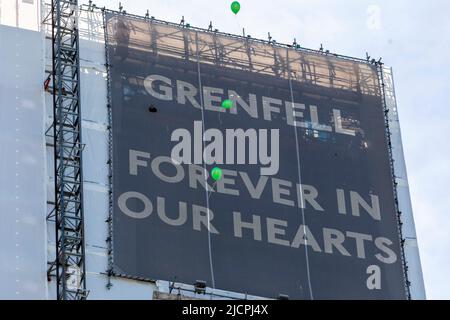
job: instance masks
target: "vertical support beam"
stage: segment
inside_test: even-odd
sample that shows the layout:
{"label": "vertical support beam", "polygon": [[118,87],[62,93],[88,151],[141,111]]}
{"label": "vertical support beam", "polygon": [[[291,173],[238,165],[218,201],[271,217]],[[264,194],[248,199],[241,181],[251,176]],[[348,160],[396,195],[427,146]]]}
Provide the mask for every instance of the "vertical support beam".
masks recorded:
{"label": "vertical support beam", "polygon": [[[104,36],[105,63],[107,78],[107,100],[108,122],[108,173],[109,189],[108,196],[109,206],[108,217],[106,221],[108,230],[107,244],[108,252],[107,250],[108,264],[107,274],[108,278],[106,286],[108,290],[113,286],[111,278],[114,275],[112,249],[113,251],[112,237],[113,201],[114,197],[113,192],[113,144],[112,119],[112,112],[111,85],[110,70],[111,66],[108,48],[108,44],[110,40],[109,37],[108,23],[106,17],[106,13],[104,9],[102,9]],[[151,22],[148,27],[152,28]]]}
{"label": "vertical support beam", "polygon": [[78,5],[77,0],[52,0],[52,45],[53,91],[53,110],[55,189],[55,223],[56,259],[53,264],[56,269],[57,285],[57,300],[84,300],[86,296],[84,230],[82,156],[83,147],[81,135],[79,47],[79,40],[77,20]]}
{"label": "vertical support beam", "polygon": [[394,162],[395,179],[398,197],[398,208],[401,213],[402,229],[402,233],[405,239],[404,246],[405,261],[407,266],[407,273],[410,284],[410,291],[411,299],[416,300],[422,300],[426,299],[426,295],[419,252],[409,188],[406,166],[404,156],[399,118],[395,93],[394,78],[393,73],[391,68],[383,67],[384,84],[384,88],[388,120],[391,134],[392,154]]}

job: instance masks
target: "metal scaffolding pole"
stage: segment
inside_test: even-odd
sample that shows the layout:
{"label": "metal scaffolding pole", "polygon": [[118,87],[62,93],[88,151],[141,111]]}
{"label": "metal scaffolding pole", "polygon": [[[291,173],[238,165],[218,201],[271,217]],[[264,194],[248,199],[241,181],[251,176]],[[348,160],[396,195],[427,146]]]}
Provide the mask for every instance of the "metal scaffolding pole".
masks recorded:
{"label": "metal scaffolding pole", "polygon": [[411,283],[408,277],[408,266],[405,254],[405,239],[403,235],[403,222],[402,213],[399,209],[398,184],[396,180],[394,159],[392,147],[392,135],[389,120],[388,113],[391,111],[387,108],[386,99],[386,95],[384,77],[383,64],[379,62],[377,64],[377,71],[380,83],[381,97],[384,111],[385,119],[386,136],[387,140],[389,157],[393,187],[395,207],[397,214],[398,230],[400,241],[401,258],[403,270],[404,279],[405,283],[405,288],[406,298],[411,301]]}
{"label": "metal scaffolding pole", "polygon": [[55,186],[55,207],[54,211],[56,243],[56,260],[51,264],[49,272],[56,271],[58,300],[81,300],[87,298],[85,271],[84,227],[83,210],[83,190],[82,157],[83,146],[81,135],[80,90],[79,39],[77,20],[77,0],[52,0],[52,45],[53,103],[53,115]]}

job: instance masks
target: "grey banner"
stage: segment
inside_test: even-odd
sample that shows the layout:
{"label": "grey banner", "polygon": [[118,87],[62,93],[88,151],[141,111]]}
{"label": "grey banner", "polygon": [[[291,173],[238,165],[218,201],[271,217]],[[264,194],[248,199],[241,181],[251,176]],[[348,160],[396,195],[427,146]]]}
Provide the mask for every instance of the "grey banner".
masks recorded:
{"label": "grey banner", "polygon": [[[294,299],[406,299],[406,289],[380,87],[375,67],[364,63],[260,43],[255,41],[171,26],[154,21],[107,13],[110,90],[112,102],[113,156],[113,252],[115,273],[144,279],[159,279],[192,284],[197,280],[204,280],[209,287],[273,298],[282,294]],[[256,138],[247,147],[258,151],[257,164],[248,163],[252,154],[247,154],[245,164],[231,164],[225,160],[230,150],[223,149],[224,164],[205,165],[201,162],[202,148],[211,142],[202,142],[202,135],[209,128],[222,135],[224,145],[228,143],[227,129],[255,130]],[[178,128],[190,132],[192,164],[176,164],[171,159],[172,150],[178,143],[170,138]],[[222,168],[223,178],[217,182],[204,174],[216,166]],[[228,111],[219,106],[224,99],[234,100],[234,107]],[[265,162],[261,149],[268,148],[271,162]],[[279,129],[279,141],[269,142],[275,129]],[[261,174],[270,164],[275,171],[273,175]],[[264,130],[267,130],[269,143],[264,144]]]}

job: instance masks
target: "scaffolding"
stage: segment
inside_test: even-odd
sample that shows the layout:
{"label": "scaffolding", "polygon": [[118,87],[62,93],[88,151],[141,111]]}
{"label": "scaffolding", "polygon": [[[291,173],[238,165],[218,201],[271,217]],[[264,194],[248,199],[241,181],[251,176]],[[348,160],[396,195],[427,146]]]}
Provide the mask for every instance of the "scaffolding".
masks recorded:
{"label": "scaffolding", "polygon": [[411,292],[411,283],[408,277],[408,266],[405,254],[405,238],[403,234],[403,222],[402,213],[399,208],[398,185],[396,178],[394,159],[392,147],[392,134],[389,122],[389,112],[393,112],[388,108],[386,101],[386,93],[385,89],[386,85],[384,80],[385,78],[382,64],[380,64],[377,69],[378,74],[381,88],[382,92],[382,101],[385,118],[385,124],[386,136],[388,147],[389,160],[391,172],[393,187],[393,192],[395,208],[397,215],[398,228],[399,238],[401,242],[401,258],[404,278],[405,284],[405,289],[408,301],[412,299]]}
{"label": "scaffolding", "polygon": [[[226,67],[231,70],[241,70],[298,81],[306,86],[319,87],[323,90],[332,89],[340,89],[355,93],[381,96],[384,100],[383,65],[380,61],[347,57],[320,50],[305,49],[296,44],[290,45],[227,34],[215,31],[175,24],[148,17],[142,17],[114,11],[103,8],[103,13],[120,14],[128,18],[129,27],[133,30],[130,37],[130,46],[138,52],[144,47],[162,56],[183,58],[188,62],[196,53],[204,64]],[[49,273],[55,274],[57,281],[57,298],[62,300],[85,299],[88,293],[86,289],[84,239],[82,153],[80,102],[79,75],[79,38],[77,24],[78,9],[76,0],[53,0],[51,8],[53,63],[53,105],[54,119],[53,126],[55,177],[55,207],[49,217],[55,221],[56,249],[56,259],[50,264]],[[107,243],[108,252],[107,287],[112,287],[111,276],[128,277],[113,272],[112,245],[112,194],[110,190],[109,197],[109,212],[107,221],[109,232]],[[404,239],[401,226],[401,213],[398,209],[398,202],[394,179],[394,194],[398,218],[407,296],[411,299],[410,284],[407,277],[408,268],[403,249]],[[110,187],[112,184],[112,153],[110,88],[108,88],[109,178]],[[118,20],[111,19],[109,25],[104,19],[105,40],[113,44],[114,27]],[[386,127],[392,171],[393,165],[389,124],[387,121]],[[110,63],[105,44],[106,63],[108,82],[110,86],[109,72]],[[192,38],[195,34],[198,38],[199,48],[194,49]],[[80,10],[93,10],[90,6],[82,5]],[[389,112],[383,100],[385,112]],[[144,79],[136,79],[138,83]],[[150,30],[151,38],[147,37]],[[134,279],[144,281],[148,279]]]}
{"label": "scaffolding", "polygon": [[[216,66],[221,67],[228,72],[243,71],[264,76],[274,76],[281,79],[291,79],[309,87],[320,88],[322,93],[324,90],[337,89],[344,90],[358,94],[377,95],[381,94],[377,77],[376,68],[382,62],[371,58],[360,59],[332,53],[322,47],[318,50],[308,49],[300,46],[295,40],[293,44],[285,44],[279,43],[272,39],[266,40],[256,39],[249,36],[240,36],[221,32],[217,30],[197,28],[188,24],[184,24],[184,20],[179,24],[156,19],[152,17],[129,14],[124,11],[116,11],[104,8],[104,12],[112,16],[106,25],[105,33],[107,42],[113,45],[124,46],[124,44],[118,44],[115,32],[117,28],[125,27],[130,30],[128,35],[122,34],[118,37],[127,42],[126,47],[135,51],[127,58],[131,60],[140,61],[142,53],[151,52],[160,56],[181,59],[187,61],[196,61],[198,52],[199,62],[207,66]],[[195,46],[197,38],[199,48]],[[291,67],[288,75],[288,63]],[[86,10],[89,6],[81,6]],[[285,55],[289,50],[289,58]]]}
{"label": "scaffolding", "polygon": [[51,9],[52,33],[53,118],[54,163],[55,177],[55,199],[54,208],[47,219],[55,221],[56,259],[50,263],[48,274],[56,274],[57,300],[82,300],[87,298],[85,271],[84,227],[83,210],[83,190],[82,157],[83,146],[81,136],[80,89],[79,39],[77,23],[77,0],[53,0]]}

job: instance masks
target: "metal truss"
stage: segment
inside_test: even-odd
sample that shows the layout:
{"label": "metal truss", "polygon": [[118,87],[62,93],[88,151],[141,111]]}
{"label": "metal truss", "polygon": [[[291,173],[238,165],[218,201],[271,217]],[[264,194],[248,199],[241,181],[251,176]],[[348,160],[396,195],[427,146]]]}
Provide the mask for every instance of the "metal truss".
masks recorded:
{"label": "metal truss", "polygon": [[84,225],[83,212],[83,190],[82,157],[83,146],[81,135],[79,41],[77,18],[77,0],[53,0],[51,9],[52,25],[52,64],[53,86],[53,129],[54,151],[55,187],[55,209],[49,218],[55,219],[56,260],[50,264],[48,274],[56,271],[57,300],[82,300],[87,297],[85,271]]}
{"label": "metal truss", "polygon": [[[129,46],[139,50],[153,51],[161,56],[176,57],[194,61],[197,55],[202,63],[262,74],[271,75],[304,83],[327,88],[349,90],[359,93],[381,96],[383,91],[382,84],[382,66],[381,59],[377,61],[368,56],[364,59],[335,54],[321,48],[317,50],[308,49],[300,46],[295,40],[293,44],[284,44],[274,41],[270,36],[268,41],[253,38],[249,36],[241,36],[220,32],[211,28],[206,29],[194,27],[184,23],[184,18],[180,24],[160,20],[150,17],[148,13],[144,16],[133,15],[121,10],[117,11],[97,7],[91,4],[83,5],[79,9],[88,11],[101,10],[103,14],[103,25],[105,32],[105,48],[108,83],[109,152],[109,182],[112,187],[112,143],[111,128],[112,122],[111,109],[110,64],[107,47],[107,43],[114,43],[113,31],[113,22],[109,26],[104,15],[107,13],[128,18],[129,28],[133,30]],[[113,272],[112,239],[112,190],[109,194],[110,209],[107,220],[108,226],[108,269],[106,274],[108,278],[107,289],[112,288],[111,277],[115,276],[142,281],[154,282],[154,280],[132,277],[122,274],[117,274]],[[194,48],[195,38],[199,33],[198,47]],[[406,292],[409,297],[409,283],[406,278]],[[179,291],[184,289],[174,287],[171,283],[170,292],[174,289]],[[388,124],[385,131],[390,140],[390,134]],[[292,57],[286,54],[286,48],[290,50]],[[394,187],[394,195],[397,203],[397,191]],[[295,70],[288,68],[288,65],[295,66]],[[391,162],[393,157],[389,149]],[[402,238],[400,225],[399,233]],[[138,36],[145,33],[145,37]],[[151,37],[146,36],[150,32]],[[404,260],[403,246],[402,255]]]}

